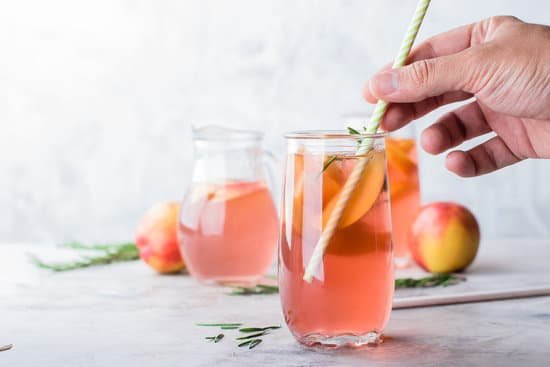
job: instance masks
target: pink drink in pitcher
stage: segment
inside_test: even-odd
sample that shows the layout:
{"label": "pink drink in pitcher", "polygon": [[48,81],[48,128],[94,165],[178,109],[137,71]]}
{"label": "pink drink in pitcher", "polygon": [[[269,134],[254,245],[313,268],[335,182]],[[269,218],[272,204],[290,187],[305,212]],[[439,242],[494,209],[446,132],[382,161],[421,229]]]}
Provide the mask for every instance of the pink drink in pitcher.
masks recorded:
{"label": "pink drink in pitcher", "polygon": [[271,263],[276,245],[278,229],[277,212],[268,189],[263,182],[229,182],[222,184],[195,184],[190,190],[182,206],[179,225],[183,256],[191,273],[199,280],[222,282],[249,282],[259,279],[268,269]]}

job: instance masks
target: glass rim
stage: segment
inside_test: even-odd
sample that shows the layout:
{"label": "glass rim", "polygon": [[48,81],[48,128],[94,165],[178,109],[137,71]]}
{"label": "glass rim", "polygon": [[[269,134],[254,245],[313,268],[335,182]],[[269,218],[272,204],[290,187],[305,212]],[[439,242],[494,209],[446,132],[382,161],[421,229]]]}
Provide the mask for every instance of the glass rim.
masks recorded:
{"label": "glass rim", "polygon": [[293,131],[285,133],[284,136],[285,139],[311,139],[315,140],[338,139],[359,139],[372,138],[372,139],[388,137],[388,133],[383,131],[374,133],[369,133],[351,134],[345,130],[303,130],[301,131]]}

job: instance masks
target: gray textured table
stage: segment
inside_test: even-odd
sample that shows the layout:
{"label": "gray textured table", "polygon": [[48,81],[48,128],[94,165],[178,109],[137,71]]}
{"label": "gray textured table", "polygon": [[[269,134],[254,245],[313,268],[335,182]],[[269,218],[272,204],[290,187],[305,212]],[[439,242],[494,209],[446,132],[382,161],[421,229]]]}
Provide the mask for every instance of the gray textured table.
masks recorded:
{"label": "gray textured table", "polygon": [[[0,245],[0,345],[14,343],[13,350],[0,353],[0,366],[210,366],[364,366],[393,365],[460,366],[480,365],[487,366],[550,366],[550,297],[393,311],[383,345],[356,350],[324,351],[307,349],[297,344],[285,327],[264,338],[264,343],[252,350],[237,348],[231,331],[226,332],[227,337],[218,344],[208,343],[202,338],[214,332],[193,324],[203,321],[242,321],[249,325],[283,324],[277,295],[242,297],[228,296],[225,289],[200,286],[188,276],[158,276],[139,262],[55,274],[35,268],[28,263],[25,253],[31,251],[47,257],[60,255],[53,247],[24,245]],[[509,240],[482,243],[482,250],[465,283],[448,288],[398,291],[397,297],[477,290],[492,290],[528,285],[546,285],[550,283],[550,241]]]}

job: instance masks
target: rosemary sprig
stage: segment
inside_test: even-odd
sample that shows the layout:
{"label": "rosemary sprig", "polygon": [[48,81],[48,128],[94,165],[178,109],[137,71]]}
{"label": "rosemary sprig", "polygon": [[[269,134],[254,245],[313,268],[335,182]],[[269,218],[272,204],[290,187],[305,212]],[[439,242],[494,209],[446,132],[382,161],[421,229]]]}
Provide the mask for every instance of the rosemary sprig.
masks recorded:
{"label": "rosemary sprig", "polygon": [[68,248],[78,250],[95,250],[108,251],[114,247],[127,245],[127,243],[115,244],[86,244],[74,241],[58,245],[58,247]]}
{"label": "rosemary sprig", "polygon": [[217,343],[222,339],[223,339],[225,335],[221,333],[214,336],[210,336],[204,338],[207,340],[215,342],[213,343]]}
{"label": "rosemary sprig", "polygon": [[238,348],[239,347],[247,346],[248,344],[249,349],[252,349],[262,342],[262,339],[253,339],[246,341],[242,343],[238,344]]}
{"label": "rosemary sprig", "polygon": [[239,344],[238,347],[242,347],[248,345],[249,349],[252,349],[262,342],[262,339],[251,339],[253,340],[246,341],[242,343]]}
{"label": "rosemary sprig", "polygon": [[236,340],[244,340],[257,338],[265,335],[269,334],[269,332],[268,330],[264,330],[264,331],[257,333],[252,334],[239,337],[236,338]]}
{"label": "rosemary sprig", "polygon": [[232,325],[227,325],[219,327],[223,330],[232,330],[240,328],[238,327],[240,326]]}
{"label": "rosemary sprig", "polygon": [[[262,342],[262,338],[261,340],[260,337],[270,334],[272,330],[276,330],[282,327],[279,325],[272,325],[264,327],[248,327],[238,328],[243,324],[239,323],[198,323],[197,326],[218,327],[222,329],[239,329],[239,332],[247,335],[236,337],[235,340],[239,342],[238,347],[242,347],[247,346],[252,349]],[[215,336],[207,336],[203,339],[216,343],[223,339],[225,335],[221,333]]]}
{"label": "rosemary sprig", "polygon": [[7,351],[13,348],[13,344],[9,344],[1,346],[0,347],[0,352]]}
{"label": "rosemary sprig", "polygon": [[280,325],[275,325],[273,326],[269,326],[260,328],[258,327],[254,327],[240,328],[239,331],[243,333],[254,333],[269,330],[282,328],[281,327]]}
{"label": "rosemary sprig", "polygon": [[[321,173],[325,172],[332,163],[338,159],[339,158],[335,155],[333,155],[327,160],[323,166]],[[348,126],[347,129],[350,135],[361,135],[361,132],[353,128]],[[362,139],[357,139],[357,143],[359,147],[360,146],[362,141]]]}
{"label": "rosemary sprig", "polygon": [[218,327],[222,328],[226,327],[233,327],[237,328],[243,325],[241,324],[243,323],[198,323],[195,325],[199,326],[214,327]]}
{"label": "rosemary sprig", "polygon": [[360,135],[361,133],[357,130],[353,128],[348,126],[347,128],[349,133],[352,135]]}
{"label": "rosemary sprig", "polygon": [[50,270],[57,272],[66,271],[93,266],[110,264],[116,262],[120,262],[131,261],[139,259],[139,253],[135,243],[107,244],[94,244],[88,245],[76,242],[61,245],[75,250],[87,250],[96,251],[100,254],[92,256],[81,256],[81,259],[73,261],[48,263],[44,262],[34,255],[30,254],[29,256],[31,260],[37,267]]}
{"label": "rosemary sprig", "polygon": [[331,156],[330,157],[325,163],[323,166],[321,173],[321,174],[326,171],[331,164],[339,158],[335,155]]}
{"label": "rosemary sprig", "polygon": [[[412,288],[424,288],[442,286],[444,287],[454,285],[462,282],[467,279],[464,277],[449,273],[442,273],[420,278],[395,278],[395,289]],[[256,295],[275,294],[279,292],[278,286],[274,285],[269,285],[259,284],[252,287],[231,287],[234,289],[228,294],[241,296]]]}
{"label": "rosemary sprig", "polygon": [[231,287],[234,289],[228,294],[233,295],[260,295],[275,294],[279,292],[279,287],[275,285],[258,284],[258,285],[250,287]]}
{"label": "rosemary sprig", "polygon": [[397,278],[395,281],[395,289],[406,288],[424,288],[441,286],[445,287],[457,284],[466,281],[466,278],[449,273],[443,273],[441,274],[437,274],[430,276],[416,279],[414,278]]}

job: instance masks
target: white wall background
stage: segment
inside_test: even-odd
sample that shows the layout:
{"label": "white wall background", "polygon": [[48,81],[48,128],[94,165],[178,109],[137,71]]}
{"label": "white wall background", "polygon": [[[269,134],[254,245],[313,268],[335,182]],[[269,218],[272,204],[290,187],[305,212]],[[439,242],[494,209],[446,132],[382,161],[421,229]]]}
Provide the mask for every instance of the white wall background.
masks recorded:
{"label": "white wall background", "polygon": [[[4,0],[0,4],[0,241],[111,241],[131,238],[136,219],[154,202],[183,196],[191,165],[190,123],[215,121],[235,126],[265,130],[267,146],[282,155],[282,132],[299,128],[341,128],[341,115],[369,111],[361,96],[362,86],[370,74],[393,57],[415,5],[413,0],[265,0],[229,1],[191,0],[13,1]],[[485,237],[525,236],[548,237],[550,232],[550,161],[529,161],[493,175],[475,179],[460,179],[444,171],[441,157],[420,156],[424,201],[455,200],[466,204],[478,215]],[[549,23],[550,5],[549,1],[483,0],[446,1],[434,0],[419,39],[459,25],[497,14],[512,14],[531,22]],[[418,123],[422,127],[441,113],[434,113]]]}

